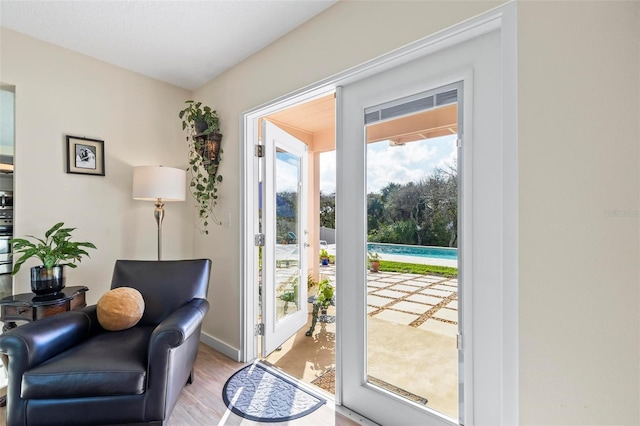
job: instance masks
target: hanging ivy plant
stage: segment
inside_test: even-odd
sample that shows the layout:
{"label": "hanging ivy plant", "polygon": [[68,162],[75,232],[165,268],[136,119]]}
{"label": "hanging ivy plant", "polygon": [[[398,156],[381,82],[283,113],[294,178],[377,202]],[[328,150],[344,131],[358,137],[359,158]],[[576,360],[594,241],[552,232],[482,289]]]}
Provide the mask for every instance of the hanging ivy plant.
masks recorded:
{"label": "hanging ivy plant", "polygon": [[216,111],[207,106],[203,107],[201,102],[189,100],[186,107],[179,113],[179,117],[182,121],[183,130],[187,131],[188,152],[190,180],[189,185],[190,191],[196,202],[200,222],[198,226],[202,233],[208,234],[209,223],[222,224],[217,218],[213,211],[218,199],[218,190],[217,185],[223,181],[223,177],[218,172],[222,152],[221,145],[222,135],[219,131],[219,118]]}

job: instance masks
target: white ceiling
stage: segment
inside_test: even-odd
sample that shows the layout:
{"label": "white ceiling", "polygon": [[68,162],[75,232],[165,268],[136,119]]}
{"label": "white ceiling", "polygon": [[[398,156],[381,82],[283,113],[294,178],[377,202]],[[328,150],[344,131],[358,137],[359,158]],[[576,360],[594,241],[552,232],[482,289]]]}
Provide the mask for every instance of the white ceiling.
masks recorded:
{"label": "white ceiling", "polygon": [[185,1],[177,0],[110,0],[61,1],[1,0],[0,5],[0,25],[31,36],[187,89],[195,89],[274,41],[335,3],[338,0],[264,0],[260,1],[226,0]]}

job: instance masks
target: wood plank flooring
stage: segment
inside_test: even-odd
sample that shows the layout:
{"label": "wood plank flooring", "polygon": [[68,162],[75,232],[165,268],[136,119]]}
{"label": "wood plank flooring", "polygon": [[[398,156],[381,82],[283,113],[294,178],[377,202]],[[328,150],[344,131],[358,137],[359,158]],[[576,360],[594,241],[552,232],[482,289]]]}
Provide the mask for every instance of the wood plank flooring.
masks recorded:
{"label": "wood plank flooring", "polygon": [[[184,388],[169,420],[169,426],[194,426],[225,425],[229,426],[246,425],[281,425],[304,426],[356,426],[360,424],[342,414],[336,412],[330,402],[309,415],[296,420],[282,423],[260,423],[246,420],[236,415],[227,409],[222,399],[222,389],[228,378],[245,364],[236,362],[207,346],[201,343],[199,349],[198,356],[195,366],[195,379],[193,384]],[[6,410],[4,406],[0,410],[0,425],[6,425]],[[354,419],[361,421],[366,421],[355,416]]]}

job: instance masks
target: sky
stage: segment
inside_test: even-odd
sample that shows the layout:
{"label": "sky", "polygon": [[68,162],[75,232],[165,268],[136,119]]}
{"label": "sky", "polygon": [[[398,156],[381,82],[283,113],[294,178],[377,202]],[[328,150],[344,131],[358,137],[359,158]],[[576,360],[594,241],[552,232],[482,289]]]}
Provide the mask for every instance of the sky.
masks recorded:
{"label": "sky", "polygon": [[[435,167],[445,168],[456,163],[456,135],[442,137],[408,143],[403,146],[390,146],[388,140],[370,144],[367,148],[367,193],[378,192],[389,183],[405,184],[409,182],[416,182],[432,173]],[[336,162],[335,151],[320,154],[320,188],[322,193],[330,194],[335,192],[336,184]]]}
{"label": "sky", "polygon": [[297,190],[300,173],[300,161],[295,155],[285,152],[276,152],[276,178],[275,180],[276,192],[292,192]]}

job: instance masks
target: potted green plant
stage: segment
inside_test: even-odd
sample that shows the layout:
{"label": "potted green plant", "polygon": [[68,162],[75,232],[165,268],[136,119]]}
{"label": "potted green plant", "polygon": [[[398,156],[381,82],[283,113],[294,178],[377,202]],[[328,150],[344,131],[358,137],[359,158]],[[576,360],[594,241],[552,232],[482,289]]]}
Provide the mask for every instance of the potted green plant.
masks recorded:
{"label": "potted green plant", "polygon": [[[327,310],[329,306],[335,304],[335,288],[329,279],[325,278],[318,282],[317,294],[309,299],[309,302],[313,304],[312,323],[310,329],[304,334],[307,336],[311,336],[315,328],[317,321],[326,323],[335,321],[335,317],[327,315]],[[318,315],[319,311],[322,315]]]}
{"label": "potted green plant", "polygon": [[370,263],[370,271],[375,273],[379,272],[380,261],[381,259],[380,255],[376,252],[368,252],[368,259]]}
{"label": "potted green plant", "polygon": [[319,255],[321,262],[322,265],[325,266],[329,265],[330,258],[328,253],[326,249],[321,249],[320,251],[320,255]]}
{"label": "potted green plant", "polygon": [[208,135],[216,133],[219,133],[219,118],[216,111],[211,109],[209,106],[202,106],[202,102],[196,102],[192,100],[185,101],[187,105],[184,109],[179,112],[179,118],[182,119],[182,126],[183,130],[192,129],[194,135]]}
{"label": "potted green plant", "polygon": [[95,245],[89,242],[71,242],[71,233],[75,228],[63,228],[65,223],[61,222],[56,224],[46,232],[44,238],[27,235],[36,242],[21,238],[10,239],[14,253],[21,255],[15,263],[12,274],[17,274],[24,262],[33,257],[39,258],[43,265],[31,267],[31,290],[38,295],[57,293],[63,289],[65,285],[64,265],[76,269],[75,261],[81,262],[83,256],[90,257],[85,248],[96,249]]}
{"label": "potted green plant", "polygon": [[216,111],[207,106],[203,106],[201,102],[189,100],[186,107],[179,112],[179,117],[182,121],[182,127],[187,133],[190,180],[189,184],[190,192],[196,201],[201,224],[200,228],[203,233],[208,234],[208,226],[210,221],[220,225],[221,223],[216,217],[213,211],[218,199],[218,190],[217,185],[223,181],[223,176],[217,173],[222,154],[221,144],[222,134],[220,133],[219,118]]}
{"label": "potted green plant", "polygon": [[335,290],[330,280],[326,278],[318,283],[317,303],[319,305],[323,315],[326,315],[326,311],[329,306],[334,302],[334,298]]}

